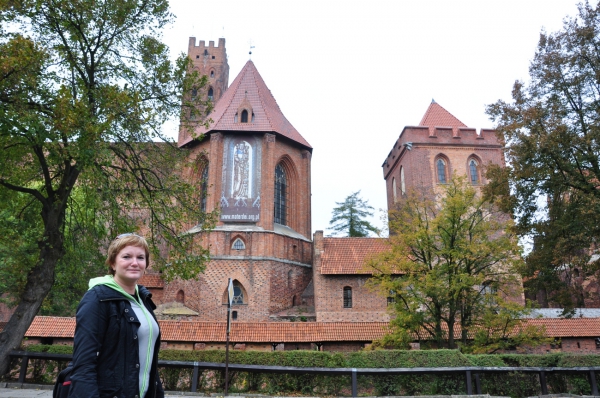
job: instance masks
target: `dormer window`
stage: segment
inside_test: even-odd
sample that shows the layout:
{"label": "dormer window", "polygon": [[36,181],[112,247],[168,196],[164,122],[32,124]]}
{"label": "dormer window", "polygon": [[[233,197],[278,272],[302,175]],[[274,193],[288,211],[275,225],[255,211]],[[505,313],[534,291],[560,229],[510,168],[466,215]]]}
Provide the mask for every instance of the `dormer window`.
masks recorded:
{"label": "dormer window", "polygon": [[248,123],[248,111],[244,109],[241,114],[241,123]]}

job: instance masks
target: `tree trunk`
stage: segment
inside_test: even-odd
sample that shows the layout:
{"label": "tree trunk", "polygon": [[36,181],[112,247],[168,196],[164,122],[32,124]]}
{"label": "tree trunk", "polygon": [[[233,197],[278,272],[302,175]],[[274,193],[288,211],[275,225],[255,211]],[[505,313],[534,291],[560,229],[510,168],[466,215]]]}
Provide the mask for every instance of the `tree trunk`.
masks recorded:
{"label": "tree trunk", "polygon": [[46,221],[46,230],[43,239],[40,243],[40,262],[29,272],[24,290],[20,297],[20,301],[16,309],[0,335],[0,376],[5,375],[10,369],[9,352],[18,349],[27,331],[38,312],[45,298],[51,290],[54,281],[56,265],[64,253],[64,237],[60,227],[64,220],[64,211],[53,209],[52,214],[42,215]]}

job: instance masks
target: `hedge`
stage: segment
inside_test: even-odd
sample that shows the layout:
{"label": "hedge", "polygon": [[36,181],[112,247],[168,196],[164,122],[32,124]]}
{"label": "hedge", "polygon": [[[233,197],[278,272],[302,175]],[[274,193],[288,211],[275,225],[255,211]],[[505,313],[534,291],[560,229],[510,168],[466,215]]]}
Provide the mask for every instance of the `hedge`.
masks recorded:
{"label": "hedge", "polygon": [[[477,366],[494,367],[567,367],[600,366],[600,355],[562,353],[538,355],[522,354],[465,355],[456,350],[421,350],[417,351],[391,350],[362,351],[349,353],[310,351],[281,351],[269,352],[232,350],[229,354],[230,363],[256,365],[339,368],[393,368]],[[336,376],[254,373],[230,371],[230,393],[258,393],[274,395],[351,395],[351,381],[349,376]],[[466,394],[464,374],[452,375],[428,375],[358,376],[359,395],[439,395]],[[480,374],[482,393],[516,397],[539,395],[539,382],[537,374],[498,373],[494,374]],[[583,395],[591,395],[590,386],[586,376],[547,374],[548,387],[551,393],[569,393]],[[225,350],[162,350],[159,358],[163,360],[209,362],[225,362]],[[32,382],[43,383],[52,383],[58,371],[66,365],[64,361],[32,360],[28,374]],[[160,373],[166,390],[189,390],[191,386],[192,369],[161,368]],[[203,370],[199,376],[198,390],[205,393],[223,392],[225,382],[223,371]],[[72,346],[46,345],[29,345],[26,351],[72,354]],[[13,377],[18,377],[18,364],[11,373]]]}

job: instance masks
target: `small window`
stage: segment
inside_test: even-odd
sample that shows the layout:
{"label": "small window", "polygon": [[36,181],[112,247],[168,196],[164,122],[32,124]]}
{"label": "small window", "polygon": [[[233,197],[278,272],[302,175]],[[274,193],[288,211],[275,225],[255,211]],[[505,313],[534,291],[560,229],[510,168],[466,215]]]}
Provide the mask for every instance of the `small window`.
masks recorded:
{"label": "small window", "polygon": [[346,308],[352,308],[352,288],[347,286],[343,288],[343,307]]}
{"label": "small window", "polygon": [[211,59],[215,59],[215,58],[214,54]]}
{"label": "small window", "polygon": [[214,96],[214,92],[212,87],[210,87],[208,91],[208,98],[209,100],[213,100]]}
{"label": "small window", "polygon": [[215,72],[214,74],[214,70],[211,70],[210,75],[211,78],[214,78]]}
{"label": "small window", "polygon": [[238,123],[238,113],[236,113],[234,117],[234,123]]}
{"label": "small window", "polygon": [[206,48],[204,51],[204,55],[208,55],[208,52]]}
{"label": "small window", "polygon": [[436,161],[437,165],[438,183],[442,184],[446,184],[447,182],[447,165],[445,160],[440,158]]}
{"label": "small window", "polygon": [[198,92],[196,88],[195,88],[193,89],[192,90],[192,98],[195,98],[197,96]]}
{"label": "small window", "polygon": [[479,172],[479,167],[478,163],[475,159],[471,159],[469,162],[469,168],[470,180],[472,185],[476,185],[480,183]]}
{"label": "small window", "polygon": [[243,110],[241,114],[241,123],[248,123],[248,112],[247,110]]}
{"label": "small window", "polygon": [[243,291],[239,283],[235,282],[234,283],[234,296],[232,301],[232,305],[237,305],[244,304],[244,296]]}
{"label": "small window", "polygon": [[201,57],[198,55],[196,55],[196,59],[199,59]]}
{"label": "small window", "polygon": [[176,295],[176,297],[175,301],[183,304],[185,301],[185,294],[183,290],[179,290]]}
{"label": "small window", "polygon": [[387,298],[387,306],[395,304],[396,300],[396,294],[394,290],[392,288],[389,292],[389,296]]}
{"label": "small window", "polygon": [[234,242],[232,246],[232,249],[235,250],[245,250],[245,245],[243,241],[239,238],[237,238]]}
{"label": "small window", "polygon": [[232,311],[232,320],[237,320],[238,318],[238,312],[236,311]]}

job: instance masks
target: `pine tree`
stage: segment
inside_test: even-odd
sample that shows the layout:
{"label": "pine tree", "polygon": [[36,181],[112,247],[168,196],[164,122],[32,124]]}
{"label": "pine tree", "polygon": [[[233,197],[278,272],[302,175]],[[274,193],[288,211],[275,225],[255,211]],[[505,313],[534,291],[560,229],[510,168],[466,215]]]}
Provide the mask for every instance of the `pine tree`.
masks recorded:
{"label": "pine tree", "polygon": [[373,216],[373,207],[368,204],[368,202],[359,197],[360,190],[351,194],[342,202],[336,202],[337,207],[333,208],[333,215],[330,221],[330,229],[334,231],[334,235],[339,234],[346,234],[350,237],[365,237],[369,235],[369,231],[379,235],[380,231],[364,218],[369,216]]}

